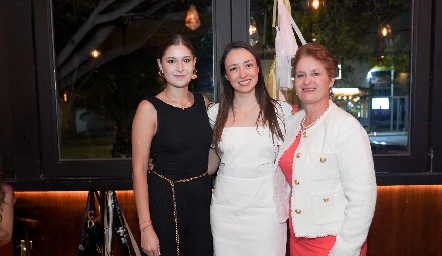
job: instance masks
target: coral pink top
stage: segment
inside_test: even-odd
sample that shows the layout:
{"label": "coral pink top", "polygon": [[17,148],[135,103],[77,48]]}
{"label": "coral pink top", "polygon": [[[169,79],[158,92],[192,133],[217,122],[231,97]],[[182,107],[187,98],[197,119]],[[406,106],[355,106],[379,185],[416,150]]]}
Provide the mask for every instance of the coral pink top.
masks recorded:
{"label": "coral pink top", "polygon": [[[294,233],[293,226],[291,208],[290,206],[289,222],[290,234],[289,240],[290,250],[290,256],[300,255],[317,256],[327,256],[332,249],[336,241],[336,237],[332,235],[327,236],[323,237],[314,238],[296,237]],[[294,155],[297,148],[299,144],[301,136],[301,131],[299,131],[297,136],[294,142],[286,152],[282,156],[280,159],[279,164],[282,170],[291,187],[292,185],[292,175],[294,171],[293,166]],[[361,249],[360,256],[365,256],[367,249],[367,242],[365,242]]]}

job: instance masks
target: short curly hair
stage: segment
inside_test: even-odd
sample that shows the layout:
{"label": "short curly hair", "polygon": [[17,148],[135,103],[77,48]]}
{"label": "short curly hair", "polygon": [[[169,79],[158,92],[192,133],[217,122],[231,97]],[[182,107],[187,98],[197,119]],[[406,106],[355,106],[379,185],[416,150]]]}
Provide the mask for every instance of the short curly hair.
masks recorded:
{"label": "short curly hair", "polygon": [[294,60],[294,66],[296,69],[296,66],[300,60],[305,57],[311,57],[317,60],[323,64],[326,70],[329,77],[334,79],[337,75],[338,67],[338,61],[326,48],[326,47],[317,43],[308,43],[298,48]]}

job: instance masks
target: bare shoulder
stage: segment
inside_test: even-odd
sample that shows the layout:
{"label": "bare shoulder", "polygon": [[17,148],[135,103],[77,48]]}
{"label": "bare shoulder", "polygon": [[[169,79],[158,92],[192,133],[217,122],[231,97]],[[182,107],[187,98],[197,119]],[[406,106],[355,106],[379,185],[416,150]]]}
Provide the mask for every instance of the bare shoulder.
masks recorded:
{"label": "bare shoulder", "polygon": [[4,202],[8,204],[9,205],[14,205],[14,191],[15,190],[11,189],[6,193],[4,200]]}
{"label": "bare shoulder", "polygon": [[155,134],[157,127],[157,112],[155,108],[152,103],[147,100],[142,100],[139,104],[134,117],[132,125],[132,138],[133,136],[132,142],[134,147],[134,141],[146,141],[145,136],[152,136]]}
{"label": "bare shoulder", "polygon": [[143,111],[141,112],[148,111],[156,111],[152,103],[147,100],[142,100],[139,104],[137,110],[138,111]]}
{"label": "bare shoulder", "polygon": [[142,100],[139,104],[135,114],[134,121],[134,123],[142,122],[143,123],[155,123],[157,118],[157,112],[153,104],[147,100]]}

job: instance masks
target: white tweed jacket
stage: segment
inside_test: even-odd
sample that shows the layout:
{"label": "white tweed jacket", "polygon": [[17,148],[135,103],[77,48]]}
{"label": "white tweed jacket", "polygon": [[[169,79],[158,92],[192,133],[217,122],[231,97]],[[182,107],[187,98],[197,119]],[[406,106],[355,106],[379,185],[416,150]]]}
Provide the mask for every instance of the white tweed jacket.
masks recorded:
{"label": "white tweed jacket", "polygon": [[278,217],[281,222],[288,219],[290,199],[295,236],[312,238],[336,235],[336,242],[329,255],[350,256],[358,256],[362,245],[366,239],[373,217],[376,203],[377,189],[373,160],[367,133],[356,119],[330,101],[330,107],[317,122],[303,133],[293,161],[292,192],[278,164],[281,157],[294,141],[300,129],[300,122],[305,115],[305,111],[300,111],[293,116],[292,120],[287,126],[287,133],[276,160],[274,178],[275,201]]}

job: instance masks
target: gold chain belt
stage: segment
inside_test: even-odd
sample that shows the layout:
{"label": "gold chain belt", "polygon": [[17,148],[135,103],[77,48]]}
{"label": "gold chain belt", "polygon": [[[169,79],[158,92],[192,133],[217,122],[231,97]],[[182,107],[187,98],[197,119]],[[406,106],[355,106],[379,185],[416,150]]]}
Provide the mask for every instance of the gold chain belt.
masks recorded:
{"label": "gold chain belt", "polygon": [[179,256],[179,235],[178,228],[177,209],[175,193],[175,183],[183,183],[195,180],[199,178],[201,178],[207,175],[208,173],[206,172],[200,175],[193,177],[190,178],[173,181],[166,177],[162,175],[157,173],[155,170],[150,171],[162,179],[166,181],[171,185],[173,201],[173,206],[175,225],[176,236],[177,252],[177,256]]}

